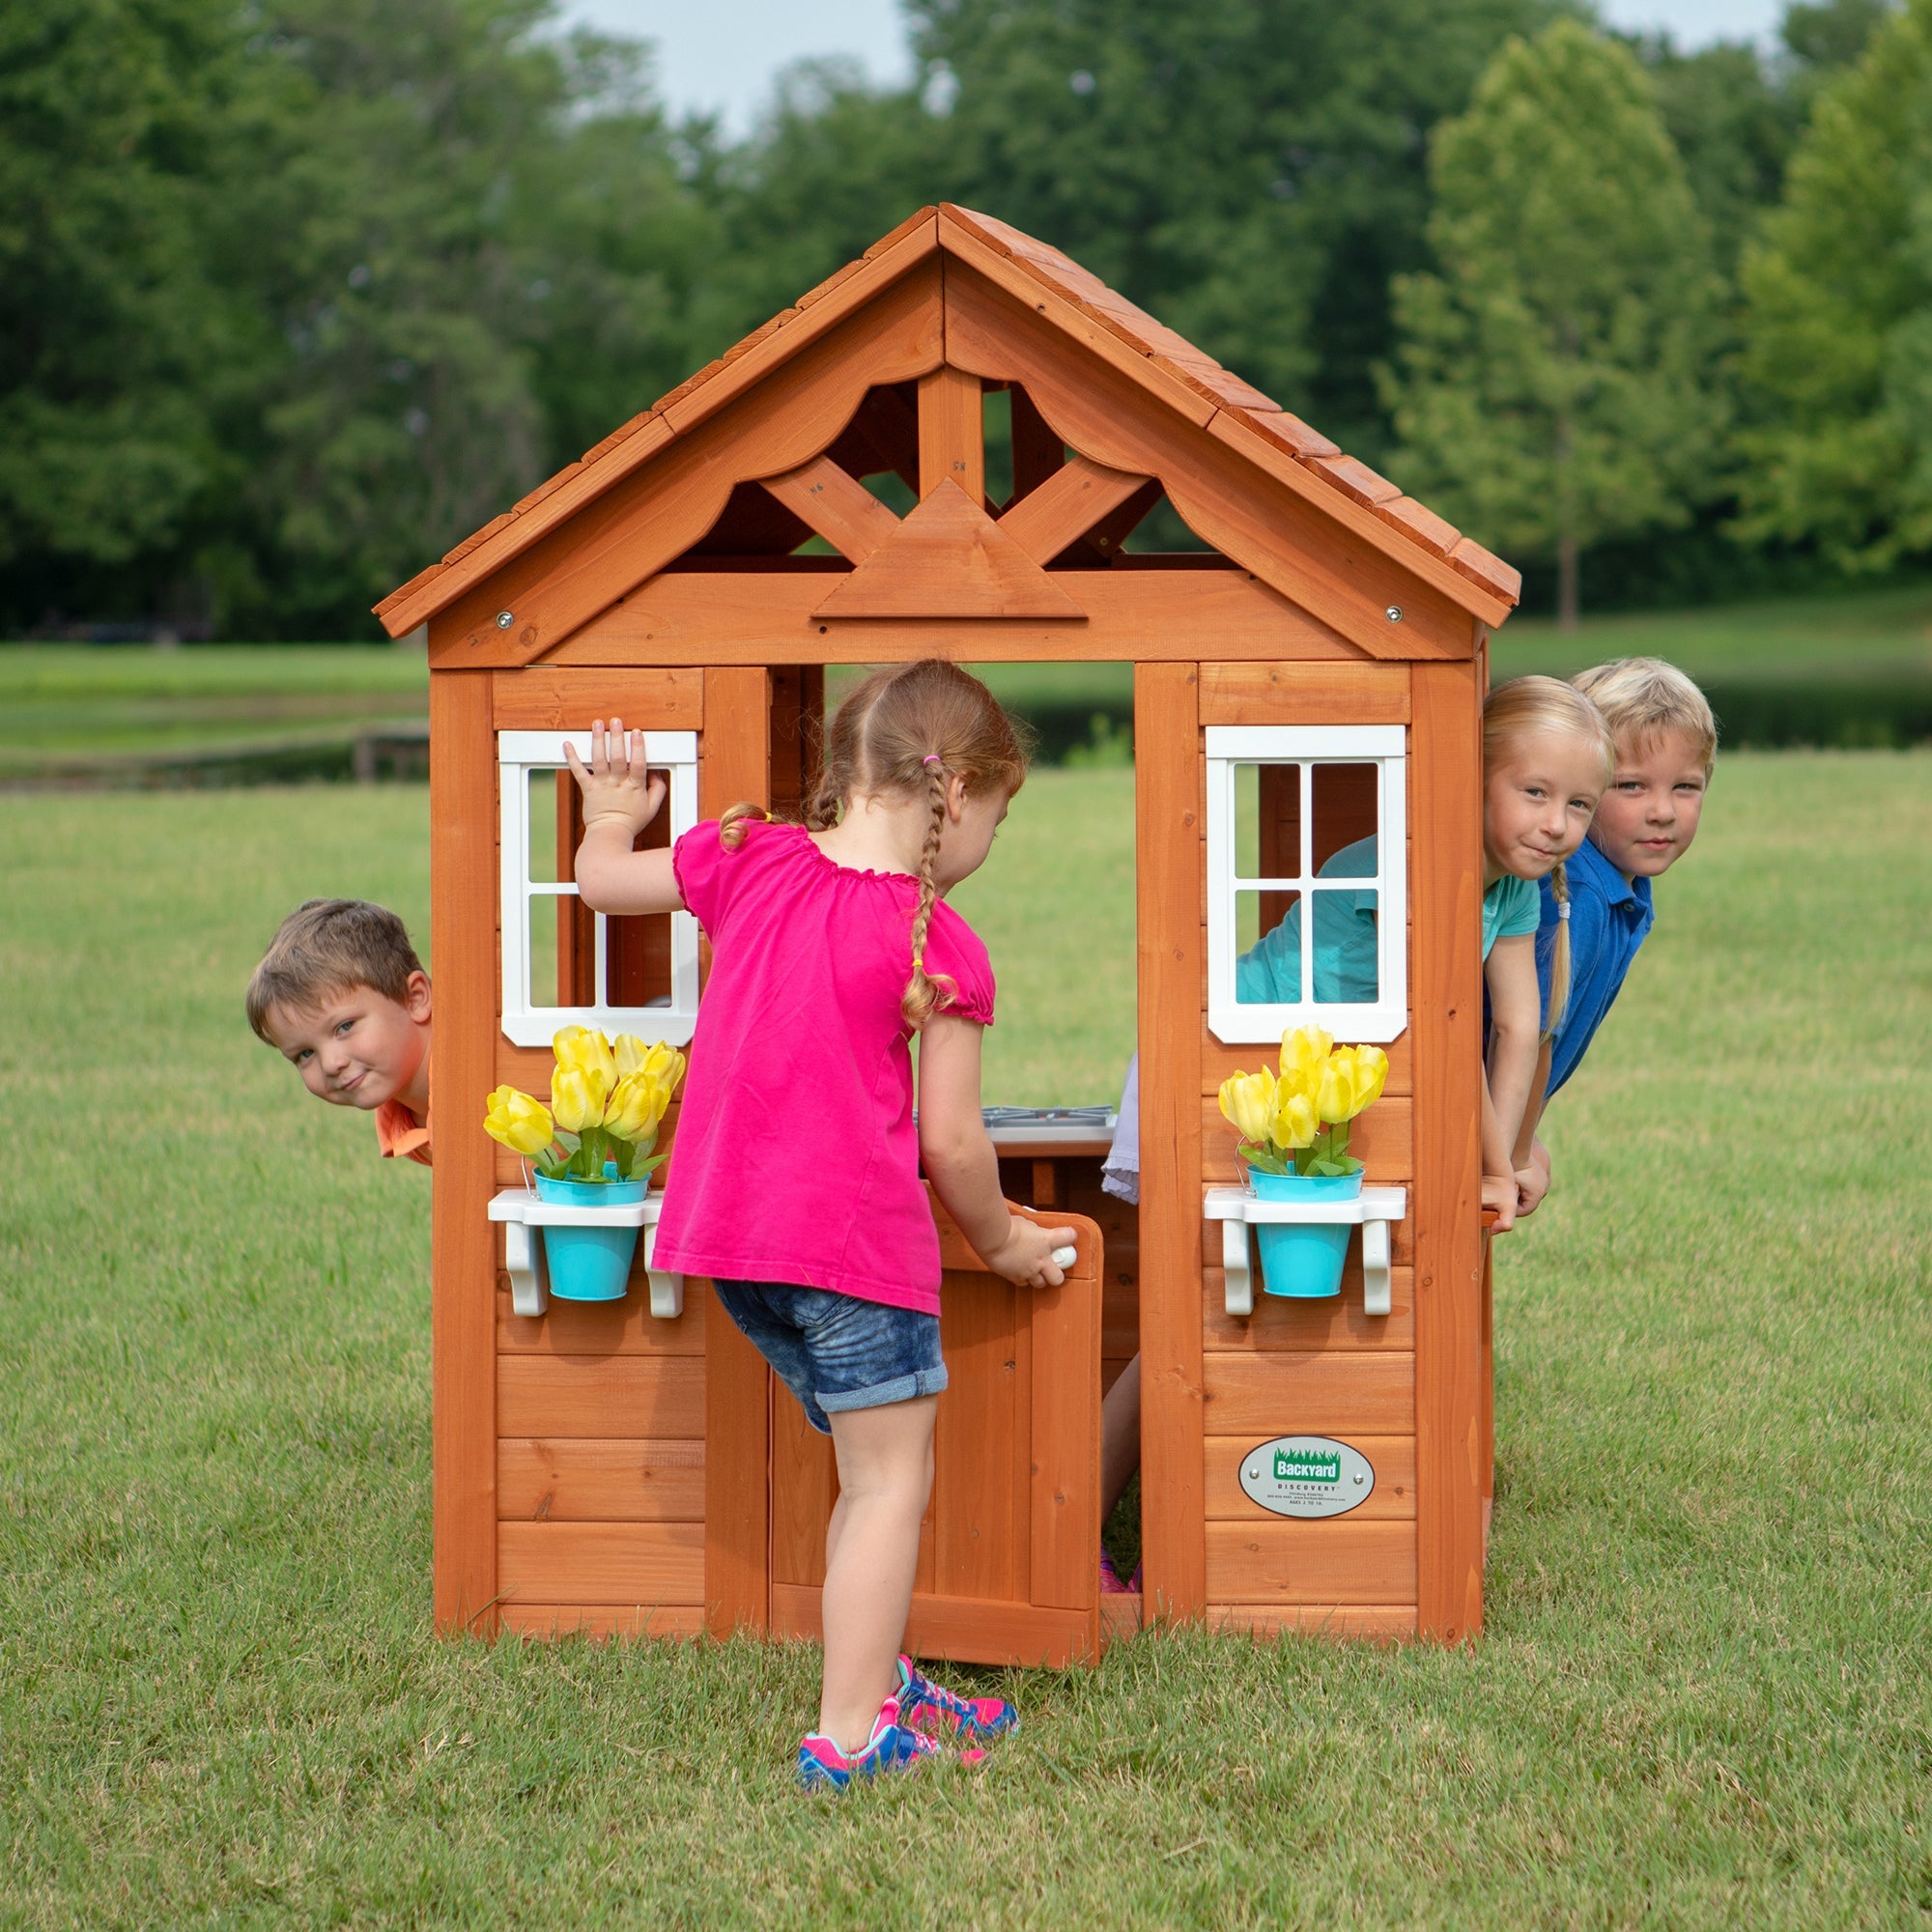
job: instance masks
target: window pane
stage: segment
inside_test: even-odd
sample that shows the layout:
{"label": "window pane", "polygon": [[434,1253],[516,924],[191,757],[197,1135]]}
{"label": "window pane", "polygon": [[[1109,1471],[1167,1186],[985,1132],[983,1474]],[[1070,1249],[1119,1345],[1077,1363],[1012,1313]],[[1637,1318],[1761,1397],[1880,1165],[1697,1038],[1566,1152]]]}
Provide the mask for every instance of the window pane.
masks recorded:
{"label": "window pane", "polygon": [[1259,851],[1259,767],[1253,764],[1236,764],[1232,769],[1234,791],[1234,828],[1233,848],[1236,876],[1261,877]]}
{"label": "window pane", "polygon": [[567,769],[532,769],[526,776],[529,875],[530,883],[570,881],[577,831],[572,803],[576,794],[575,782]]}
{"label": "window pane", "polygon": [[1374,876],[1377,870],[1378,767],[1373,763],[1327,763],[1315,765],[1312,778],[1313,809],[1312,859],[1317,873],[1325,876]]}
{"label": "window pane", "polygon": [[[620,1008],[669,1006],[672,993],[670,914],[614,917],[606,921],[607,988],[610,1005]],[[594,987],[584,994],[587,1005],[594,992]]]}
{"label": "window pane", "polygon": [[574,897],[543,895],[527,897],[529,925],[528,1004],[533,1009],[551,1009],[572,1004],[560,977],[569,949],[570,930],[574,918],[581,913],[580,902]]}
{"label": "window pane", "polygon": [[1274,1004],[1298,1001],[1301,996],[1299,894],[1240,892],[1235,894],[1236,965],[1236,999],[1240,1005]]}
{"label": "window pane", "polygon": [[1374,890],[1317,890],[1314,895],[1314,999],[1319,1003],[1372,1003],[1379,996],[1378,895]]}

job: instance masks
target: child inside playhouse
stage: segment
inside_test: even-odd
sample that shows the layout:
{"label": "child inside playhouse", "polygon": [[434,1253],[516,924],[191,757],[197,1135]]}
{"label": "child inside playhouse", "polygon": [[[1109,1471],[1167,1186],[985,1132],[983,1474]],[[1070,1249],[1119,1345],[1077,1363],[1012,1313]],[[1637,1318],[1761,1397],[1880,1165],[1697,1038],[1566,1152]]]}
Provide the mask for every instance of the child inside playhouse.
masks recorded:
{"label": "child inside playhouse", "polygon": [[[597,722],[587,762],[566,750],[582,795],[585,829],[575,870],[584,904],[612,915],[692,910],[711,940],[714,960],[696,1033],[656,1244],[658,1265],[714,1279],[719,1302],[835,1445],[840,1492],[827,1531],[822,1693],[817,1725],[799,1745],[799,1783],[821,1789],[917,1767],[939,1754],[938,1731],[970,1747],[1014,1729],[1018,1715],[1001,1699],[961,1697],[929,1682],[901,1651],[929,1488],[936,1401],[948,1381],[939,1340],[940,1252],[919,1168],[987,1266],[1018,1285],[1058,1286],[1054,1249],[1073,1243],[1072,1228],[1044,1229],[1007,1208],[980,1112],[980,1039],[995,1004],[987,952],[945,895],[982,864],[1027,765],[1012,726],[983,684],[945,661],[928,660],[876,672],[849,695],[829,728],[822,772],[798,826],[741,805],[681,836],[669,849],[632,850],[665,795],[645,768],[642,736]],[[917,1127],[910,1041],[919,1037]]]}

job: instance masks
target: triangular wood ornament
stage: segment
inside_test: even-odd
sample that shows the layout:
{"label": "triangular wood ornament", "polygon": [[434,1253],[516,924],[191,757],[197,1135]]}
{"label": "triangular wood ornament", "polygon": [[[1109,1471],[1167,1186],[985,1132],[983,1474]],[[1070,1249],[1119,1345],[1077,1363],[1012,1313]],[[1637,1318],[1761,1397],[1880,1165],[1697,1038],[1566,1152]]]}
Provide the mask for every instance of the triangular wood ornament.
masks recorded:
{"label": "triangular wood ornament", "polygon": [[1083,622],[1087,613],[949,477],[901,521],[897,529],[818,605],[813,616],[847,618],[1041,618]]}

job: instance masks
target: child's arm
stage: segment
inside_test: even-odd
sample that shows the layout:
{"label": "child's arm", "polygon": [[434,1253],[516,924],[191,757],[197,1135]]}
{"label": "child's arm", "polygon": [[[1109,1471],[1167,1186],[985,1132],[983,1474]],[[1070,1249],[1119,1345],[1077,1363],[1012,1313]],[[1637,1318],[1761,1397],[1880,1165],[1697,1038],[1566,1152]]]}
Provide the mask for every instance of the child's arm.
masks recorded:
{"label": "child's arm", "polygon": [[1073,1245],[1076,1236],[1072,1227],[1043,1228],[1007,1208],[999,1183],[997,1159],[980,1113],[980,1061],[982,1029],[978,1023],[941,1013],[927,1022],[920,1037],[918,1087],[920,1154],[937,1196],[989,1268],[1020,1286],[1057,1287],[1065,1277],[1051,1258],[1055,1249]]}
{"label": "child's arm", "polygon": [[681,911],[683,906],[668,847],[634,851],[635,838],[663,806],[667,788],[664,779],[649,777],[645,760],[645,733],[638,730],[627,738],[619,720],[613,719],[607,735],[602,719],[594,722],[591,736],[591,760],[587,769],[571,743],[564,746],[565,756],[582,795],[585,827],[573,868],[582,903],[598,913],[625,915]]}
{"label": "child's arm", "polygon": [[[1514,1224],[1517,1189],[1514,1152],[1526,1110],[1538,1057],[1541,1003],[1535,967],[1533,935],[1525,933],[1497,939],[1485,967],[1492,1009],[1491,1044],[1485,1074],[1484,1154],[1484,1204],[1498,1207],[1498,1231]],[[1501,1197],[1505,1191],[1509,1197],[1505,1211]]]}
{"label": "child's arm", "polygon": [[1551,1062],[1552,1041],[1541,1040],[1522,1122],[1511,1158],[1519,1188],[1517,1210],[1520,1217],[1533,1212],[1547,1195],[1551,1178],[1548,1151],[1539,1140],[1536,1132],[1545,1104]]}

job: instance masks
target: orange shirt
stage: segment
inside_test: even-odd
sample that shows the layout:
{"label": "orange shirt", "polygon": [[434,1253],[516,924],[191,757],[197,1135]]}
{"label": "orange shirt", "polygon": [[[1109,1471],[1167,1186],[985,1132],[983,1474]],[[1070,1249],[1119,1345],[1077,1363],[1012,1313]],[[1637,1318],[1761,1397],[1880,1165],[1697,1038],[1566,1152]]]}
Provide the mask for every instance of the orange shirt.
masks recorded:
{"label": "orange shirt", "polygon": [[376,1110],[374,1120],[381,1153],[385,1158],[403,1156],[426,1166],[432,1165],[431,1125],[429,1112],[420,1120],[398,1099],[390,1099]]}

